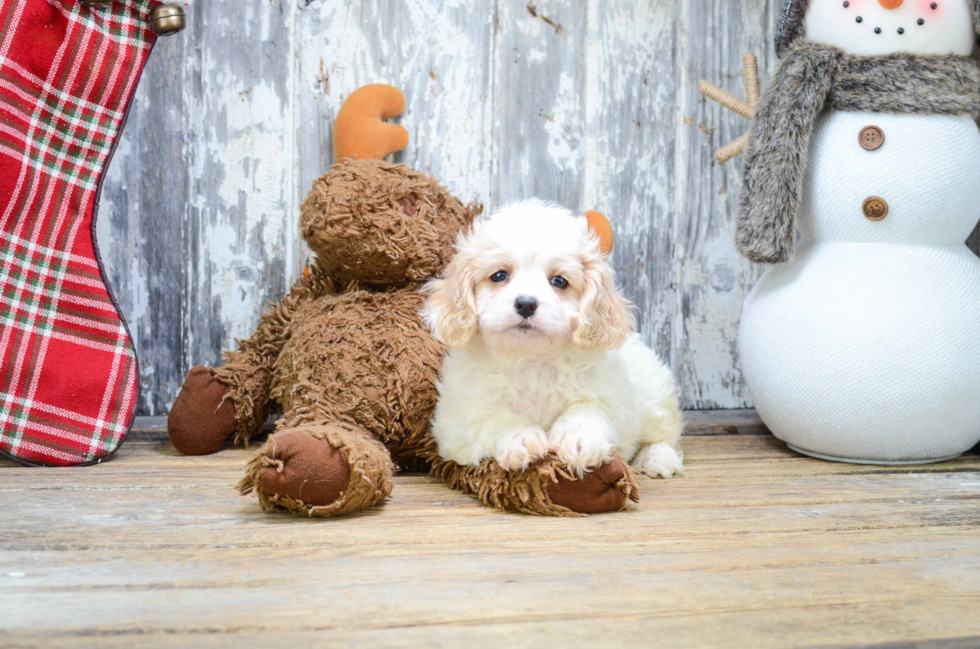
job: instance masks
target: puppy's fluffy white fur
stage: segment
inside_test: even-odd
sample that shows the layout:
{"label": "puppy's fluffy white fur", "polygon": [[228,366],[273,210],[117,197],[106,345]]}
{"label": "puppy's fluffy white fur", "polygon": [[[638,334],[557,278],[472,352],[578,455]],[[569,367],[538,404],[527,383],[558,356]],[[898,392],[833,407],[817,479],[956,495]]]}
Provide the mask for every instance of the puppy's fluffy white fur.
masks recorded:
{"label": "puppy's fluffy white fur", "polygon": [[[683,425],[672,374],[637,336],[630,305],[615,286],[614,273],[585,219],[553,204],[532,200],[506,206],[459,236],[456,254],[442,278],[428,283],[424,317],[436,338],[452,348],[443,365],[433,431],[443,457],[467,466],[492,457],[507,470],[522,470],[552,450],[579,475],[608,461],[616,450],[646,476],[669,478],[683,471],[680,441]],[[528,318],[528,300],[538,306]],[[518,308],[519,297],[525,306],[523,317]]]}

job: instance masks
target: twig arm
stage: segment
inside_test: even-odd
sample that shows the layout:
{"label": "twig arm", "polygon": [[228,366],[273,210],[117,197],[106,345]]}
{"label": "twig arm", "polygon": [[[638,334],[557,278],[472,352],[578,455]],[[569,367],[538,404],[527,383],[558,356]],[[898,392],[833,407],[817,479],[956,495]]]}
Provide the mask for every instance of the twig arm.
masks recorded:
{"label": "twig arm", "polygon": [[726,108],[748,119],[753,119],[755,112],[754,108],[744,101],[725,91],[716,85],[707,81],[701,81],[700,90],[702,94],[720,104]]}
{"label": "twig arm", "polygon": [[753,53],[749,52],[745,54],[743,61],[744,63],[744,71],[746,90],[746,97],[748,104],[754,108],[757,107],[760,95],[760,86],[758,64],[757,58]]}
{"label": "twig arm", "polygon": [[716,160],[720,163],[724,163],[740,155],[744,152],[748,139],[748,134],[745,134],[723,147],[717,150],[715,154]]}

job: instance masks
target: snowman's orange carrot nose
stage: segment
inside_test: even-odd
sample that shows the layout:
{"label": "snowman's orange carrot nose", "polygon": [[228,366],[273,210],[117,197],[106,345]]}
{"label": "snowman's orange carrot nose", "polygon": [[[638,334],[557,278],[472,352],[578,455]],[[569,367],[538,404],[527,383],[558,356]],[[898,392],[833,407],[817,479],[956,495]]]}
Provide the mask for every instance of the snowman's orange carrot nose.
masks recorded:
{"label": "snowman's orange carrot nose", "polygon": [[878,0],[880,5],[886,9],[891,10],[899,8],[903,4],[904,0]]}
{"label": "snowman's orange carrot nose", "polygon": [[334,143],[336,162],[341,162],[346,158],[355,157],[359,159],[381,159],[406,147],[409,139],[407,130],[398,125],[386,123],[382,120],[400,115],[405,110],[405,99],[401,92],[394,87],[382,84],[374,84],[361,87],[353,92],[344,102],[335,120],[334,129]]}

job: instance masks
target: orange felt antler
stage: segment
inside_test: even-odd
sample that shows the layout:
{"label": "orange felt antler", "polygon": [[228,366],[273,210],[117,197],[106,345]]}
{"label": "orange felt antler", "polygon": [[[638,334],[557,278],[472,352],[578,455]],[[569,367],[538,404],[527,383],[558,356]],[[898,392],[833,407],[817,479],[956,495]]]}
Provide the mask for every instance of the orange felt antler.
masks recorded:
{"label": "orange felt antler", "polygon": [[595,211],[587,211],[585,214],[590,228],[598,237],[600,241],[600,250],[605,254],[610,254],[614,245],[614,233],[608,220],[602,213]]}
{"label": "orange felt antler", "polygon": [[334,147],[336,160],[340,162],[347,158],[368,159],[381,159],[407,147],[409,140],[408,130],[398,125],[386,123],[382,120],[400,115],[405,110],[405,98],[397,88],[382,84],[372,84],[357,89],[345,100],[336,118],[334,128]]}

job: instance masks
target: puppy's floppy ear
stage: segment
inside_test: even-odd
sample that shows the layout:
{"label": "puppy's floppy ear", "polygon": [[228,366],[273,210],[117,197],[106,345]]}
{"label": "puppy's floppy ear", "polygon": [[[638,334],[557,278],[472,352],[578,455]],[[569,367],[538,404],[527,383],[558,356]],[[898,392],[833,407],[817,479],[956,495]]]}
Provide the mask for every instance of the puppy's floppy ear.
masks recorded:
{"label": "puppy's floppy ear", "polygon": [[608,351],[620,347],[635,329],[635,320],[630,303],[625,298],[616,288],[614,273],[610,264],[598,256],[585,261],[585,287],[582,294],[577,328],[573,335],[573,343],[582,348],[597,351]]}
{"label": "puppy's floppy ear", "polygon": [[437,341],[452,347],[464,346],[475,335],[477,328],[477,318],[474,275],[470,268],[472,259],[469,255],[461,252],[455,255],[441,278],[428,282],[423,288],[423,292],[428,294],[423,312],[423,317]]}

